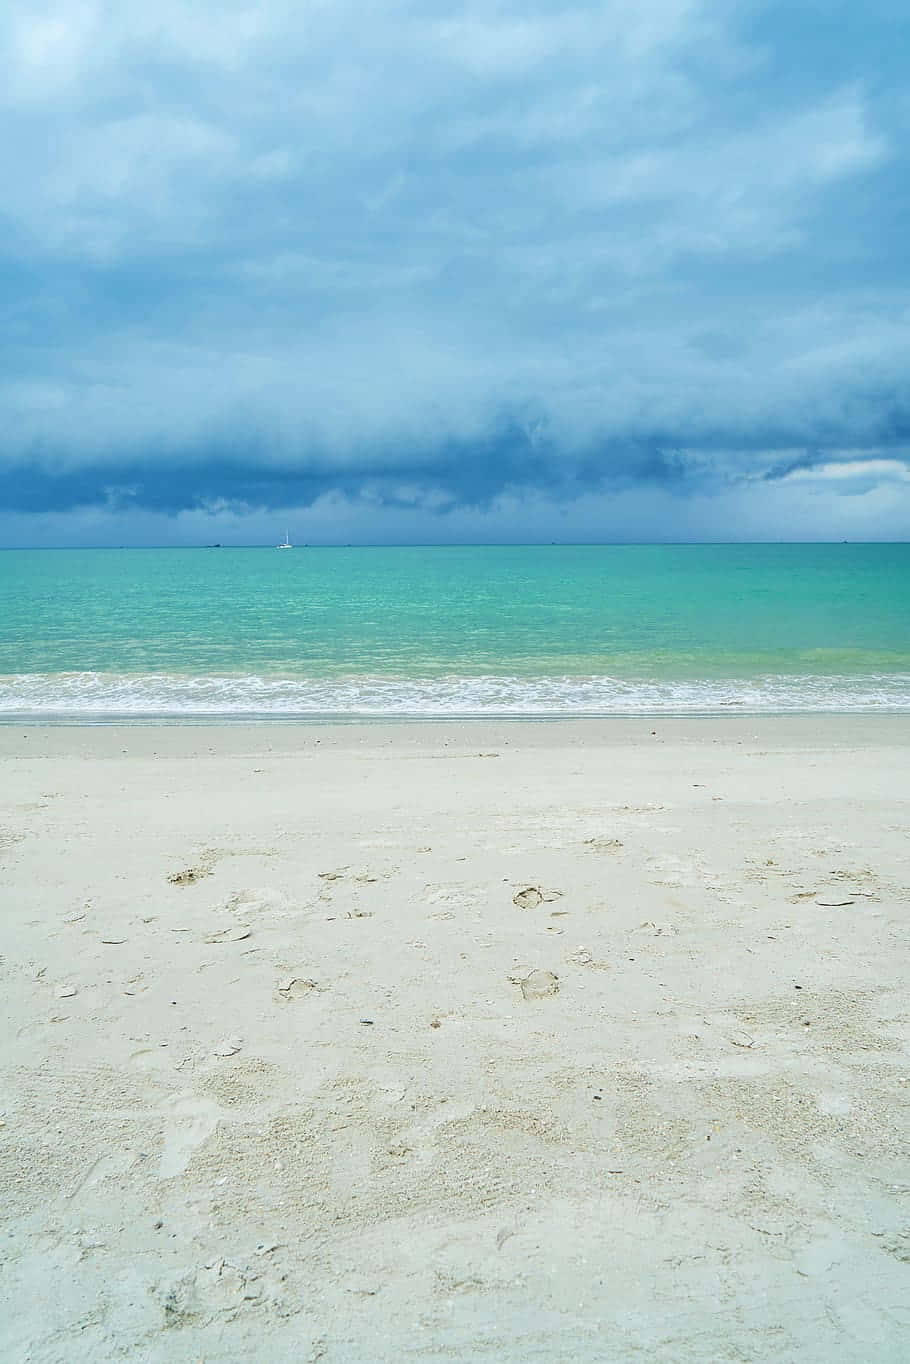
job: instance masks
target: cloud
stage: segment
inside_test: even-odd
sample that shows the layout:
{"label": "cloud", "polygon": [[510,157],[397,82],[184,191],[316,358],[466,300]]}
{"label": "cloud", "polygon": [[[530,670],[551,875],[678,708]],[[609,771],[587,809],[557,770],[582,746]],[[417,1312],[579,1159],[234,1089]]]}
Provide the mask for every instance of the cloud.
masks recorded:
{"label": "cloud", "polygon": [[[671,526],[683,499],[721,506],[733,488],[757,500],[799,495],[810,471],[862,465],[866,485],[887,487],[889,527],[910,505],[902,479],[910,433],[910,295],[903,232],[908,187],[907,107],[892,49],[904,39],[885,0],[864,7],[861,26],[834,0],[846,39],[831,41],[829,7],[788,8],[739,0],[641,0],[640,5],[390,0],[365,10],[348,2],[186,5],[64,0],[52,8],[23,2],[0,16],[0,114],[4,134],[0,314],[4,347],[0,386],[0,505],[17,518],[95,509],[119,528],[158,516],[244,517],[288,507],[366,506],[389,527],[417,517],[427,540],[541,498],[553,523],[594,499],[639,491]],[[846,476],[813,475],[812,524],[841,532]],[[734,503],[744,536],[756,520]]]}

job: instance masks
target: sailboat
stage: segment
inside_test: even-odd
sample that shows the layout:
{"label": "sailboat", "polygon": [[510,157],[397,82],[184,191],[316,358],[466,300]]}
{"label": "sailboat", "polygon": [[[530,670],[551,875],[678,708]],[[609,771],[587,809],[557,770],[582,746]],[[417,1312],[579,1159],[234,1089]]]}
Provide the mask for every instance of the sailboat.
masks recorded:
{"label": "sailboat", "polygon": [[289,531],[286,531],[286,536],[284,542],[277,545],[276,548],[282,550],[289,549],[293,548],[293,547],[289,539]]}

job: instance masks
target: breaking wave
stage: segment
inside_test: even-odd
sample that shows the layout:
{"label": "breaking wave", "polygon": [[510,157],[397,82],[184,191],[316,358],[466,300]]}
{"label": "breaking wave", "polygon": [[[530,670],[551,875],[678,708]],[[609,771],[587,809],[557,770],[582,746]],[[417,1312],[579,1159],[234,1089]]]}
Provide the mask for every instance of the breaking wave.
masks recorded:
{"label": "breaking wave", "polygon": [[167,674],[123,675],[88,672],[0,675],[0,718],[8,720],[35,718],[83,720],[163,719],[448,718],[493,717],[560,718],[641,715],[712,715],[736,711],[748,714],[867,712],[910,712],[910,675],[821,676],[768,675],[744,679],[637,680],[604,676],[456,676],[425,678],[368,677],[320,678],[260,676],[190,676]]}

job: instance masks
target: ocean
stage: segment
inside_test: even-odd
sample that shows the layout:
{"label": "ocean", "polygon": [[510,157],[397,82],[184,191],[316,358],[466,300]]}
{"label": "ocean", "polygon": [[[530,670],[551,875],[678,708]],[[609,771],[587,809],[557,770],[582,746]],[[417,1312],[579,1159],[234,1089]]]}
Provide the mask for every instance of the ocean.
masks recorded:
{"label": "ocean", "polygon": [[0,718],[86,721],[172,719],[664,715],[748,713],[910,711],[910,544],[456,547],[242,549],[11,550],[0,553]]}

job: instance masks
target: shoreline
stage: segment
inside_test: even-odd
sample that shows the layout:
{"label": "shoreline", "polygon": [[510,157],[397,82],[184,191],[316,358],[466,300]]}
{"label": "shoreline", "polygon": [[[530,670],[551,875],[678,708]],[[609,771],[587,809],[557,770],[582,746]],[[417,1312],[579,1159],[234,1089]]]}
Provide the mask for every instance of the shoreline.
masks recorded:
{"label": "shoreline", "polygon": [[576,714],[487,712],[458,714],[382,713],[373,714],[330,712],[324,714],[251,712],[218,713],[190,712],[183,714],[149,712],[145,713],[0,713],[0,728],[21,725],[55,728],[72,727],[184,727],[341,726],[465,724],[536,724],[621,723],[639,720],[669,722],[681,721],[725,723],[729,719],[764,721],[824,719],[910,718],[910,708],[752,710],[738,706],[720,711],[689,711],[649,710],[598,712],[580,712]]}
{"label": "shoreline", "polygon": [[180,736],[220,735],[223,749],[265,740],[272,751],[279,742],[292,748],[305,747],[313,735],[322,743],[347,745],[354,739],[358,746],[437,739],[471,748],[479,741],[490,742],[500,736],[513,745],[548,746],[583,743],[630,745],[645,741],[702,743],[707,739],[717,743],[759,740],[763,743],[831,744],[841,748],[877,742],[910,744],[910,712],[785,713],[777,715],[627,715],[560,717],[357,717],[236,719],[206,718],[95,721],[0,719],[0,758],[18,752],[17,729],[36,735],[59,736],[60,752],[65,751],[65,736],[97,734],[99,745],[114,745],[119,738],[146,736],[142,742],[154,750],[171,735],[176,746]]}

